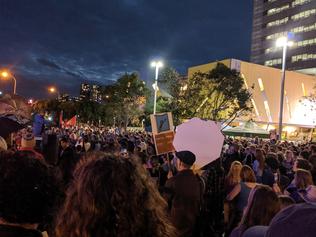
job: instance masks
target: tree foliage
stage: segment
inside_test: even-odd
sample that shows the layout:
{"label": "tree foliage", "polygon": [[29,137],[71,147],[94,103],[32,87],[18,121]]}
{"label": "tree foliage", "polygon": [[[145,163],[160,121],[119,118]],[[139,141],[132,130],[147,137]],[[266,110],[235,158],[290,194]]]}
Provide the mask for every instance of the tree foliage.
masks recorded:
{"label": "tree foliage", "polygon": [[184,90],[180,93],[179,100],[179,107],[182,118],[186,118],[199,117],[203,119],[208,119],[216,121],[226,121],[234,118],[244,112],[249,112],[251,109],[250,101],[251,95],[244,86],[244,82],[240,75],[236,70],[232,70],[223,64],[219,62],[214,69],[205,73],[200,72],[196,73],[190,78],[188,80]]}

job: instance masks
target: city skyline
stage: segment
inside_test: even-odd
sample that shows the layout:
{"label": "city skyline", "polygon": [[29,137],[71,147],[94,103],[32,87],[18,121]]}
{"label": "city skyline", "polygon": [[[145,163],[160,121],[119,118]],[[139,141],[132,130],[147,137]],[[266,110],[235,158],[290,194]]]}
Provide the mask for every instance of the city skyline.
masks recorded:
{"label": "city skyline", "polygon": [[[0,41],[1,45],[6,45],[0,56],[0,66],[10,68],[17,78],[17,93],[30,97],[36,94],[41,97],[47,96],[46,88],[51,85],[57,86],[61,93],[67,93],[78,96],[80,84],[86,82],[90,83],[105,84],[116,79],[124,73],[137,71],[143,80],[153,79],[154,73],[149,65],[151,59],[158,57],[163,59],[167,65],[172,66],[182,74],[186,74],[187,67],[210,61],[231,57],[249,61],[250,51],[252,12],[252,1],[202,1],[197,4],[192,0],[185,0],[180,3],[166,1],[144,1],[140,0],[100,1],[86,2],[82,0],[62,2],[33,0],[27,5],[22,1],[3,0],[0,4],[1,11],[0,18],[2,34]],[[11,86],[8,82],[1,81],[0,86],[6,89]]]}

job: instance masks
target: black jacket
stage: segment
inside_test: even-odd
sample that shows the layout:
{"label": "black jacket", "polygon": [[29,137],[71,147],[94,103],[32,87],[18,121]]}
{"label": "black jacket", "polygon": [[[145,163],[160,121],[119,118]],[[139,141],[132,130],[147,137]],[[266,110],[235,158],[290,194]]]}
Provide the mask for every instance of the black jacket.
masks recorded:
{"label": "black jacket", "polygon": [[171,219],[173,223],[179,231],[180,236],[191,236],[198,216],[200,211],[201,197],[201,183],[198,177],[194,174],[192,170],[182,170],[175,176],[167,180],[165,187],[166,196],[171,202]]}
{"label": "black jacket", "polygon": [[5,225],[0,225],[0,236],[3,237],[42,237],[42,236],[41,232],[37,231],[38,230],[26,229],[21,227]]}

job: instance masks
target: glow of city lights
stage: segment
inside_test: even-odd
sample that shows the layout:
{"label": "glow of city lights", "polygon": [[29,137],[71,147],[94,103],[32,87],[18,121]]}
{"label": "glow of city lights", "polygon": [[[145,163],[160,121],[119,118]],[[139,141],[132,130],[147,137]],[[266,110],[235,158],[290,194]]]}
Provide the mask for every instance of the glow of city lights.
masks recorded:
{"label": "glow of city lights", "polygon": [[52,116],[49,116],[48,119],[50,121],[54,120],[53,119]]}
{"label": "glow of city lights", "polygon": [[28,102],[29,104],[33,104],[33,99],[29,99]]}

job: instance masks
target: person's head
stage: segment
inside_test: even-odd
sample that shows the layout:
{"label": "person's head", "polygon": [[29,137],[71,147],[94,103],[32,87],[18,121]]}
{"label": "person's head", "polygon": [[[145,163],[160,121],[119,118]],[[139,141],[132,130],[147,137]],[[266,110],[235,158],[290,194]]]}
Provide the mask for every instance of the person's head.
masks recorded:
{"label": "person's head", "polygon": [[265,161],[267,166],[270,167],[273,172],[276,172],[278,170],[279,166],[279,162],[277,154],[272,152],[269,152],[266,157],[266,160]]}
{"label": "person's head", "polygon": [[294,160],[294,156],[293,151],[289,150],[288,149],[285,153],[285,160],[288,162],[293,162]]}
{"label": "person's head", "polygon": [[299,169],[310,170],[308,171],[312,170],[312,166],[310,162],[307,160],[300,158],[298,158],[294,163],[293,167],[293,171],[296,172],[298,168]]}
{"label": "person's head", "polygon": [[263,185],[257,185],[251,192],[248,199],[248,203],[243,216],[242,220],[240,224],[244,226],[246,230],[250,227],[259,225],[268,226],[273,217],[280,211],[280,202],[276,194],[269,186]]}
{"label": "person's head", "polygon": [[309,150],[304,150],[302,151],[301,151],[299,156],[303,159],[307,160],[309,158],[310,154],[308,151]]}
{"label": "person's head", "polygon": [[62,148],[63,149],[67,148],[69,145],[69,141],[67,137],[63,137],[62,139],[61,137],[60,144]]}
{"label": "person's head", "polygon": [[313,180],[310,171],[309,171],[302,169],[297,169],[297,171],[295,173],[294,180],[295,186],[299,189],[305,189],[309,186],[313,184]]}
{"label": "person's head", "polygon": [[278,197],[280,202],[281,208],[281,210],[287,207],[295,204],[295,202],[290,196],[284,195],[279,195]]}
{"label": "person's head", "polygon": [[256,159],[259,163],[259,167],[262,171],[264,168],[265,164],[265,160],[264,151],[261,149],[256,149],[256,156],[255,154]]}
{"label": "person's head", "polygon": [[21,147],[24,148],[34,148],[36,144],[36,142],[33,134],[31,129],[26,129],[23,133],[21,141]]}
{"label": "person's head", "polygon": [[135,159],[127,159],[108,154],[101,153],[88,156],[87,160],[81,161],[76,168],[74,174],[74,180],[67,190],[65,203],[57,218],[56,236],[83,237],[126,236],[174,236],[174,229],[170,224],[165,213],[167,205],[160,195],[143,168]]}
{"label": "person's head", "polygon": [[240,177],[240,172],[242,168],[242,164],[238,161],[235,161],[231,164],[229,172],[227,178],[228,176],[228,182],[232,185],[239,183],[241,178]]}
{"label": "person's head", "polygon": [[196,160],[196,158],[194,154],[192,152],[188,151],[178,151],[180,152],[176,152],[177,162],[177,167],[179,171],[189,169],[192,167]]}
{"label": "person's head", "polygon": [[256,151],[256,146],[255,145],[251,145],[250,148],[250,150],[251,154],[255,155]]}
{"label": "person's head", "polygon": [[256,178],[254,172],[249,166],[245,165],[241,168],[240,175],[240,177],[242,182],[252,182],[252,183],[256,182]]}
{"label": "person's head", "polygon": [[59,193],[59,188],[55,179],[48,167],[43,161],[37,159],[31,154],[7,152],[2,152],[0,158],[0,217],[5,223],[23,225],[35,225],[40,223],[53,214],[56,199]]}

